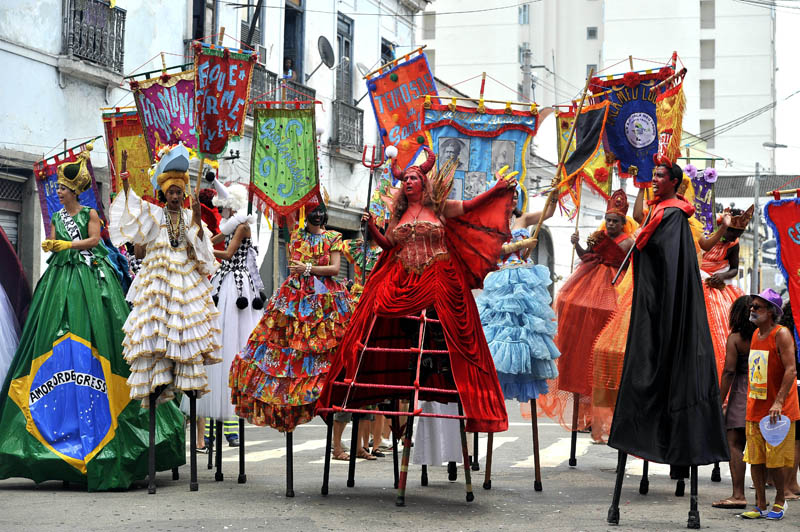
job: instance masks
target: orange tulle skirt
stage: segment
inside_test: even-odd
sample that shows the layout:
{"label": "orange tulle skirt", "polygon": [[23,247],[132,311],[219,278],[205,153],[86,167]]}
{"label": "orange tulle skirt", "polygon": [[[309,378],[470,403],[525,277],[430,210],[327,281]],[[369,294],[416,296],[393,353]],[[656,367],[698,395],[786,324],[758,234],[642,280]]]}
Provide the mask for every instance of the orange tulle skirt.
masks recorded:
{"label": "orange tulle skirt", "polygon": [[710,288],[704,282],[703,286],[706,309],[714,348],[714,352],[717,365],[717,376],[721,377],[726,355],[726,344],[729,333],[729,313],[733,302],[744,294],[742,290],[735,286],[727,285],[722,289]]}

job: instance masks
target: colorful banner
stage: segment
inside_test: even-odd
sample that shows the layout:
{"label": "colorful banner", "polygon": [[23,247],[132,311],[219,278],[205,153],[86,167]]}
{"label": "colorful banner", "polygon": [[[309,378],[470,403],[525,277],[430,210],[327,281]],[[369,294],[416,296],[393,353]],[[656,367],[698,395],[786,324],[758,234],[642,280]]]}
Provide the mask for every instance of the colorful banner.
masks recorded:
{"label": "colorful banner", "polygon": [[[610,102],[603,102],[599,104],[584,107],[581,111],[581,120],[568,148],[564,172],[567,179],[571,179],[574,175],[579,174],[579,182],[584,182],[608,200],[611,190],[611,166],[603,144],[603,140]],[[556,111],[556,122],[558,131],[557,144],[559,160],[566,146],[575,118],[576,108],[565,111]],[[580,147],[576,153],[576,146]],[[562,195],[569,192],[565,190]]]}
{"label": "colorful banner", "polygon": [[[764,206],[764,212],[767,223],[772,230],[777,242],[777,264],[785,279],[792,305],[793,322],[800,323],[800,198],[790,198],[770,201]],[[796,344],[798,339],[796,329],[795,334]],[[800,361],[800,353],[797,353],[798,361]]]}
{"label": "colorful banner", "polygon": [[194,71],[188,70],[173,74],[164,74],[155,78],[129,81],[144,132],[150,160],[152,162],[160,146],[182,143],[189,148],[196,148],[197,140],[195,128]]}
{"label": "colorful banner", "polygon": [[539,116],[536,112],[495,110],[489,109],[479,113],[477,108],[432,104],[430,109],[425,109],[423,126],[430,146],[437,155],[437,164],[441,165],[451,159],[457,159],[457,163],[450,199],[468,200],[485,191],[489,182],[494,180],[494,174],[502,167],[508,165],[511,171],[519,171],[517,178],[523,184],[526,174],[532,140],[538,128]]}
{"label": "colorful banner", "polygon": [[[56,190],[57,186],[57,169],[59,165],[77,160],[77,155],[86,149],[86,145],[92,141],[88,141],[76,146],[57,156],[40,161],[34,164],[34,174],[37,179],[38,192],[45,231],[45,235],[49,238],[52,215],[63,207],[58,198]],[[87,160],[87,168],[91,176],[92,186],[78,196],[79,204],[96,210],[103,221],[106,221],[98,189],[90,160]]]}
{"label": "colorful banner", "polygon": [[664,151],[663,155],[668,158],[671,162],[675,162],[680,155],[683,117],[685,111],[686,101],[682,85],[683,81],[683,75],[677,75],[667,86],[668,88],[659,94],[656,101],[656,114],[659,137],[663,139],[661,143],[665,145],[659,149]]}
{"label": "colorful banner", "polygon": [[120,188],[121,184],[119,176],[122,165],[122,152],[127,152],[127,166],[130,187],[142,198],[152,196],[153,192],[148,175],[150,160],[147,146],[139,117],[136,110],[128,111],[119,110],[114,112],[105,113],[101,116],[104,124],[106,143],[112,180],[112,192],[117,192]]}
{"label": "colorful banner", "polygon": [[699,220],[703,225],[704,234],[709,235],[714,231],[715,218],[714,213],[714,203],[715,199],[714,190],[714,183],[706,180],[702,171],[697,171],[695,177],[691,178],[692,187],[694,191],[694,199],[692,203],[695,208],[695,218]]}
{"label": "colorful banner", "polygon": [[253,67],[256,61],[257,55],[255,51],[234,50],[227,48],[195,42],[195,92],[197,119],[198,151],[206,155],[215,156],[223,152],[230,137],[239,136],[243,133]]}
{"label": "colorful banner", "polygon": [[[416,157],[425,141],[422,131],[423,127],[422,105],[426,95],[437,95],[437,89],[424,52],[417,56],[397,63],[390,68],[367,80],[367,85],[380,134],[384,146],[392,145],[398,148],[396,164],[405,169]],[[436,104],[439,99],[433,99]]]}
{"label": "colorful banner", "polygon": [[[263,202],[284,217],[304,204],[319,191],[317,152],[315,133],[314,109],[292,109],[256,108],[255,112],[251,167],[251,182],[255,198]],[[265,206],[259,206],[261,211],[266,211]]]}
{"label": "colorful banner", "polygon": [[656,112],[656,101],[658,93],[649,89],[673,73],[673,68],[665,67],[657,71],[647,71],[643,73],[629,72],[618,78],[593,78],[589,89],[595,94],[594,98],[598,101],[609,101],[611,106],[606,125],[608,148],[618,160],[621,178],[633,176],[637,187],[650,186],[654,165],[653,156],[658,150],[658,131]]}

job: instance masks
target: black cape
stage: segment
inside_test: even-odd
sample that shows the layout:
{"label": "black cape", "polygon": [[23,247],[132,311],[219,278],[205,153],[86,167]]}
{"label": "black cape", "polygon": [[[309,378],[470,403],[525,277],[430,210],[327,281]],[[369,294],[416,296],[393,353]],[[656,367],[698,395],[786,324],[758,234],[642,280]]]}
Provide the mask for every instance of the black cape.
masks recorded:
{"label": "black cape", "polygon": [[643,248],[633,250],[634,287],[631,318],[621,379],[608,445],[619,450],[653,462],[682,466],[702,465],[729,460],[713,346],[708,323],[695,247],[686,214],[678,208],[667,207],[659,224]]}

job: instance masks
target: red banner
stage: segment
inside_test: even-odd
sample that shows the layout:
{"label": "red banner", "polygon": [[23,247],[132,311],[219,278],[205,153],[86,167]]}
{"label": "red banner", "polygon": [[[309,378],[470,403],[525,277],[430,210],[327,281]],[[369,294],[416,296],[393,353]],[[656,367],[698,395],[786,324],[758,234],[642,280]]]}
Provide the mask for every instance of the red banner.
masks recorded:
{"label": "red banner", "polygon": [[203,154],[215,156],[223,152],[229,138],[243,133],[253,67],[257,57],[255,52],[238,50],[195,42],[195,88],[198,146],[198,151]]}
{"label": "red banner", "polygon": [[102,116],[112,180],[112,191],[117,192],[120,187],[119,175],[121,171],[122,155],[123,150],[127,153],[127,170],[130,176],[129,181],[131,188],[142,198],[152,196],[153,191],[148,174],[150,163],[148,149],[139,117],[136,110],[122,110],[118,109],[114,112],[104,113]]}
{"label": "red banner", "polygon": [[800,199],[795,198],[776,200],[768,202],[764,209],[765,216],[768,224],[772,229],[777,241],[777,264],[785,279],[792,304],[792,312],[795,324],[800,324]]}
{"label": "red banner", "polygon": [[[370,93],[373,108],[381,137],[385,146],[394,145],[398,148],[397,164],[402,168],[406,168],[414,159],[426,139],[422,132],[423,120],[423,105],[426,95],[436,95],[437,91],[434,79],[429,67],[424,53],[420,53],[417,57],[403,61],[381,71],[378,75],[367,80],[367,87]],[[433,99],[434,103],[438,103],[438,99]]]}

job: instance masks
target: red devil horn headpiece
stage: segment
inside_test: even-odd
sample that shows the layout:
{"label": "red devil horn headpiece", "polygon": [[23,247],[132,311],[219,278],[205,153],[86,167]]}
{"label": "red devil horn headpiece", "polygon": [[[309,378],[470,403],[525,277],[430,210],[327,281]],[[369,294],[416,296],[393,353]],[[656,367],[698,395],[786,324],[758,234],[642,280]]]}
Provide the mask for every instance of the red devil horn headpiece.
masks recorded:
{"label": "red devil horn headpiece", "polygon": [[436,156],[430,148],[424,145],[422,147],[426,154],[426,159],[420,166],[412,166],[405,170],[405,172],[400,169],[393,160],[392,168],[392,172],[395,178],[400,180],[404,180],[406,175],[410,173],[418,173],[423,179],[427,179],[427,174],[434,166],[436,160]]}

